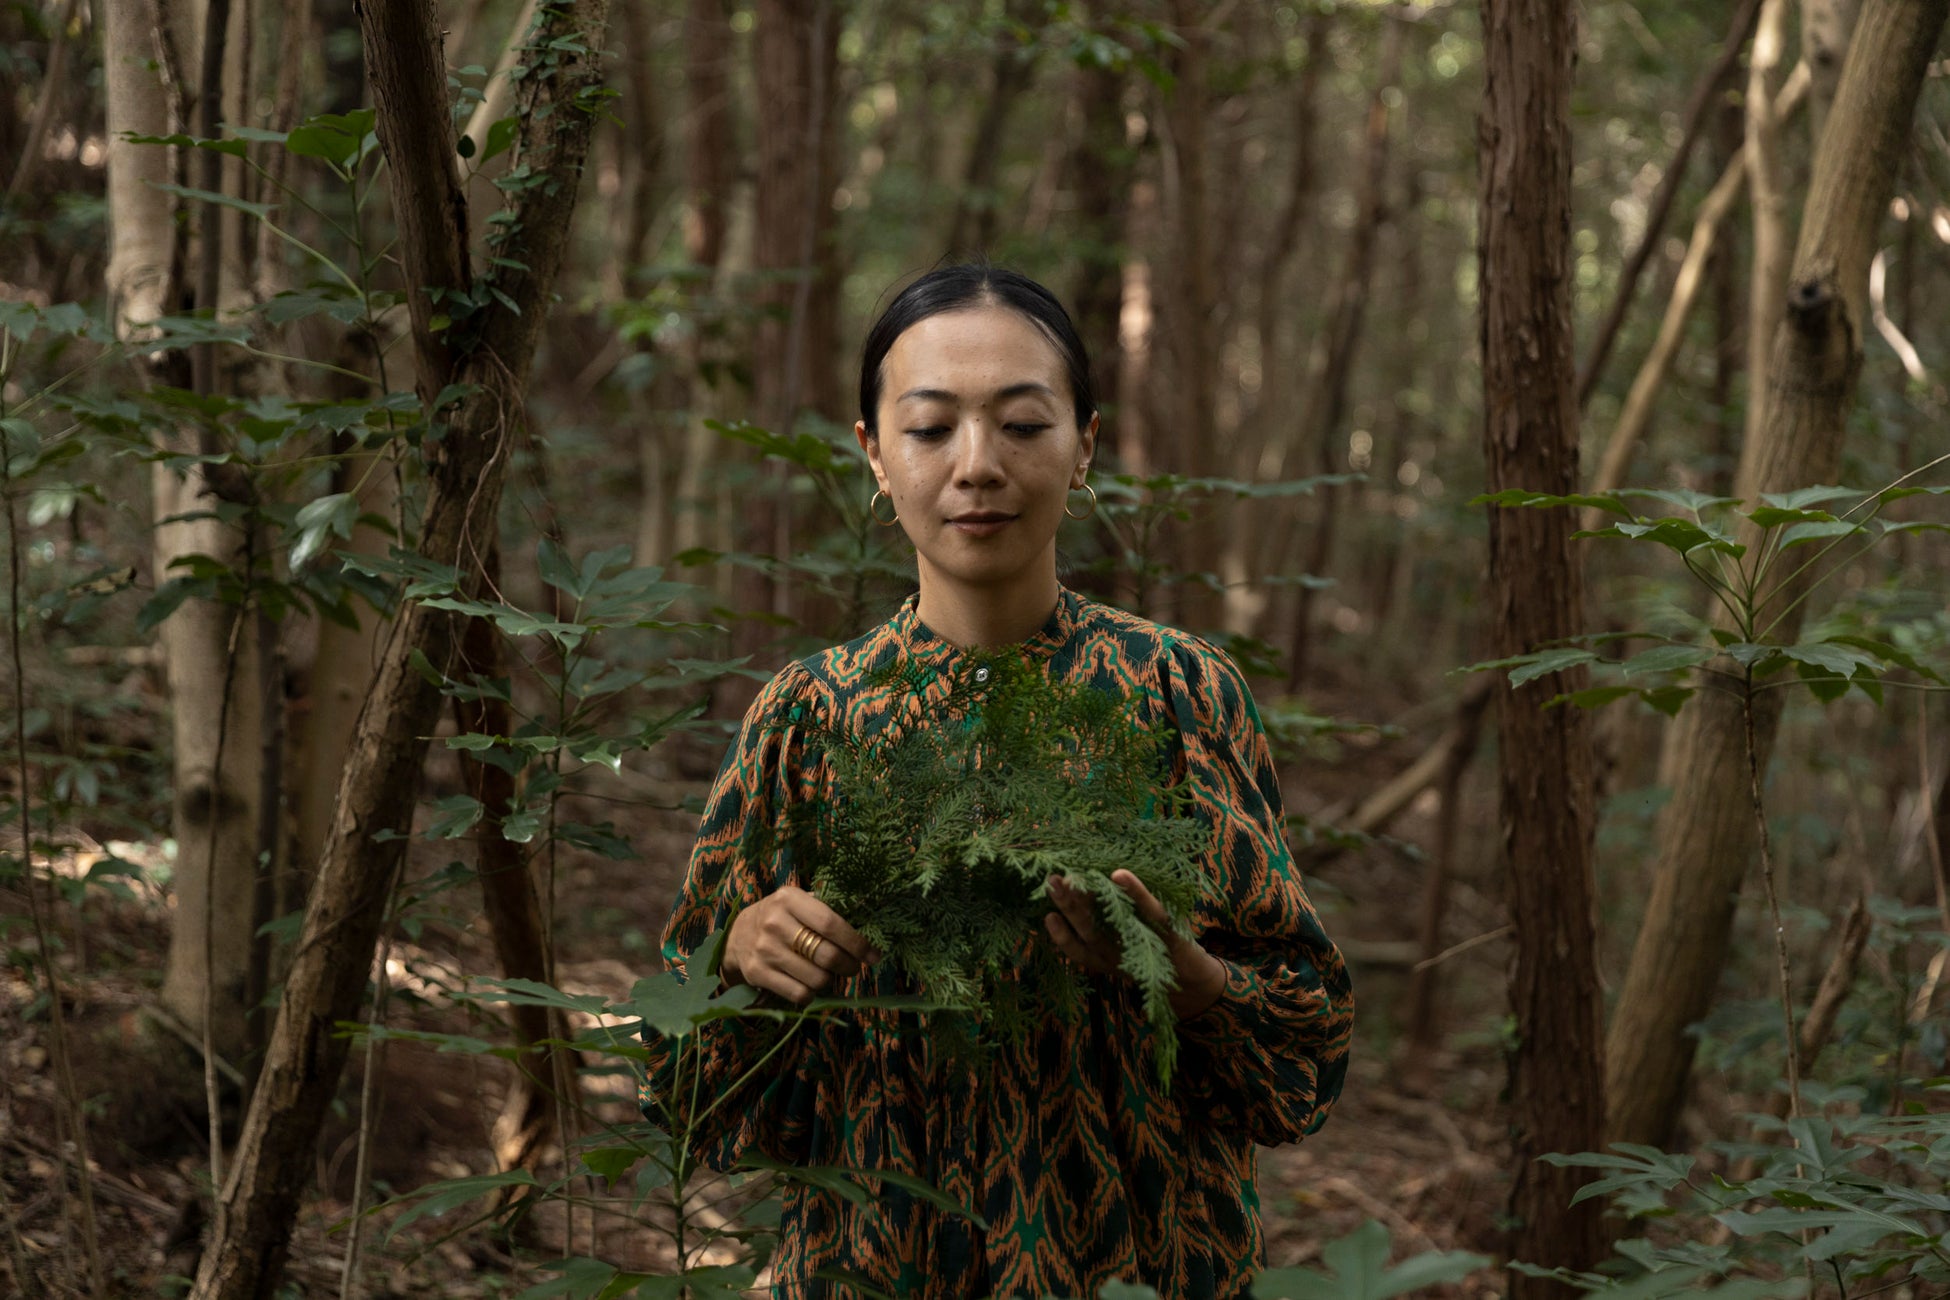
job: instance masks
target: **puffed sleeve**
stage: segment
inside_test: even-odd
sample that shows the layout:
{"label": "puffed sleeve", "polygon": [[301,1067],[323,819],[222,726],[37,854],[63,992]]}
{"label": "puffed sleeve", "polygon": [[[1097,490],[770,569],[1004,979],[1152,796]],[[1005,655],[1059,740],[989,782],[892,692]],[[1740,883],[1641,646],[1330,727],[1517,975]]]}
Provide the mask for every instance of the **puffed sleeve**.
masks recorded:
{"label": "puffed sleeve", "polygon": [[[703,813],[684,881],[663,934],[664,963],[690,980],[690,957],[710,934],[728,925],[737,911],[795,880],[795,852],[787,814],[805,796],[807,775],[803,770],[803,724],[828,703],[824,689],[802,664],[793,664],[776,675],[754,701],[714,782]],[[674,1041],[646,1033],[649,1056],[641,1099],[646,1117],[662,1124],[671,1105],[706,1115],[696,1133],[698,1153],[713,1167],[725,1170],[751,1149],[783,1159],[798,1138],[795,1099],[803,1089],[803,1036],[780,1042],[784,1031],[768,1017],[709,1020],[687,1038]]]}
{"label": "puffed sleeve", "polygon": [[1263,1146],[1295,1141],[1319,1128],[1343,1085],[1353,1021],[1353,996],[1344,960],[1324,932],[1306,894],[1285,838],[1281,795],[1263,725],[1242,675],[1222,651],[1188,637],[1167,647],[1160,678],[1168,722],[1176,728],[1184,768],[1177,775],[1191,779],[1196,811],[1214,829],[1208,868],[1213,887],[1193,923],[1198,942],[1226,965],[1226,982],[1217,1004],[1179,1025],[1181,1052],[1174,1089],[1183,1088],[1194,1113],[1205,1113],[1214,1123],[1237,1126]]}

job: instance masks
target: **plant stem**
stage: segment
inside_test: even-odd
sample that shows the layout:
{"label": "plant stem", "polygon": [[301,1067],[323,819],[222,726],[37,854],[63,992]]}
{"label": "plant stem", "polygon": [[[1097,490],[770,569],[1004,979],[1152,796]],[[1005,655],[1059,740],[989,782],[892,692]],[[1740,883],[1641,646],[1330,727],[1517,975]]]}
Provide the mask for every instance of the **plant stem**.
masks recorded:
{"label": "plant stem", "polygon": [[103,1277],[85,1116],[74,1078],[61,987],[51,948],[48,925],[32,869],[30,782],[26,745],[24,673],[20,621],[21,598],[20,543],[13,490],[11,441],[4,420],[0,420],[0,495],[4,495],[9,559],[9,600],[7,612],[13,678],[15,751],[20,783],[19,808],[22,882],[29,904],[38,953],[48,981],[51,1045],[64,1106],[57,1112],[63,1115],[73,1147],[89,1294],[98,1294]]}
{"label": "plant stem", "polygon": [[1756,740],[1754,697],[1752,670],[1749,666],[1745,676],[1742,700],[1742,713],[1751,805],[1756,825],[1763,880],[1774,934],[1780,997],[1785,1028],[1786,1067],[1789,1091],[1789,1119],[1802,1117],[1798,1036],[1794,1012],[1790,965],[1771,854],[1771,848],[1763,798]]}

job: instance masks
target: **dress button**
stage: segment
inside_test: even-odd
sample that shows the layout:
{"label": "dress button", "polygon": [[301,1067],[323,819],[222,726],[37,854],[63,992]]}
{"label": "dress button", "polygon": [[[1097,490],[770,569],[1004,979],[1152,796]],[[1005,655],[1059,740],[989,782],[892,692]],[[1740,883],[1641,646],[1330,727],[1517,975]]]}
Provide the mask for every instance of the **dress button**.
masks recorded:
{"label": "dress button", "polygon": [[974,674],[975,681],[979,683],[985,683],[989,680],[991,669],[985,665],[977,668]]}

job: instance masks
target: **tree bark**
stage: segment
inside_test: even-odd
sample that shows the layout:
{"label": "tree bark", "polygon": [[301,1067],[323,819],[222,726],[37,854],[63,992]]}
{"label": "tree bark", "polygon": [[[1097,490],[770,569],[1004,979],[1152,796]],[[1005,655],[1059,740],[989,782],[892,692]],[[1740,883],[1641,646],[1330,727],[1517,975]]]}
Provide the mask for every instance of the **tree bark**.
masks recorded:
{"label": "tree bark", "polygon": [[1800,17],[1802,60],[1808,64],[1812,73],[1809,122],[1811,144],[1818,147],[1836,94],[1849,42],[1861,5],[1861,0],[1802,0]]}
{"label": "tree bark", "polygon": [[[1845,420],[1859,374],[1868,267],[1905,145],[1925,66],[1950,8],[1950,0],[1869,0],[1857,24],[1829,123],[1817,150],[1782,322],[1777,326],[1758,428],[1745,441],[1734,490],[1744,498],[1834,480],[1840,470]],[[1694,1049],[1685,1028],[1705,1015],[1718,984],[1740,884],[1755,850],[1753,822],[1744,798],[1747,776],[1739,698],[1728,692],[1704,691],[1682,713],[1662,753],[1662,772],[1673,793],[1659,820],[1650,896],[1609,1034],[1610,1140],[1661,1144],[1670,1139],[1682,1100]],[[1764,769],[1777,727],[1779,692],[1768,692],[1755,723],[1756,749]],[[1798,635],[1803,607],[1795,604],[1776,624],[1773,635],[1790,643]],[[1773,598],[1785,609],[1796,593],[1785,589]]]}
{"label": "tree bark", "polygon": [[[1548,708],[1550,698],[1584,685],[1581,669],[1498,691],[1500,814],[1515,951],[1509,986],[1518,1042],[1509,1057],[1513,1141],[1510,1258],[1588,1271],[1608,1252],[1600,1202],[1570,1203],[1590,1173],[1540,1163],[1543,1153],[1597,1150],[1603,1135],[1600,993],[1596,974],[1593,871],[1594,785],[1588,715],[1576,708]],[[1480,122],[1482,339],[1488,488],[1567,493],[1578,485],[1578,446],[1569,267],[1572,151],[1569,119],[1576,18],[1570,8],[1548,0],[1485,0],[1485,98]],[[1582,573],[1570,540],[1575,520],[1566,512],[1492,507],[1488,518],[1493,655],[1521,654],[1583,632]],[[1508,1291],[1514,1298],[1578,1294],[1564,1284],[1511,1271]]]}
{"label": "tree bark", "polygon": [[[553,48],[557,61],[521,81],[516,164],[549,179],[511,197],[506,239],[487,279],[517,307],[489,307],[471,335],[433,328],[434,294],[470,290],[466,205],[453,167],[454,143],[437,18],[428,0],[370,0],[358,11],[400,238],[396,244],[409,293],[419,392],[428,413],[449,382],[471,385],[469,393],[441,410],[442,436],[424,443],[428,485],[417,550],[420,557],[473,574],[495,530],[496,507],[533,351],[564,251],[601,80],[595,55]],[[440,690],[412,665],[421,660],[452,670],[461,649],[454,615],[409,602],[396,619],[340,785],[336,817],[288,976],[275,1027],[192,1294],[200,1300],[244,1300],[276,1291],[299,1198],[313,1176],[317,1135],[338,1084],[349,1046],[336,1027],[357,1013],[417,799],[426,742],[442,704]],[[587,51],[603,49],[606,0],[585,0],[548,13],[535,37],[538,48],[570,35]]]}

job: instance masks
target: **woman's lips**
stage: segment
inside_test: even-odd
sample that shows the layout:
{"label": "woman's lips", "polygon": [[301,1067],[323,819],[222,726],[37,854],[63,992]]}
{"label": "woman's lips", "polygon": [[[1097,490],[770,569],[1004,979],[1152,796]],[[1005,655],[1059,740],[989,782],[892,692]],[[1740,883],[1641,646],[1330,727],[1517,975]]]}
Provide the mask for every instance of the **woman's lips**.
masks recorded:
{"label": "woman's lips", "polygon": [[1017,516],[986,512],[953,517],[948,521],[951,527],[967,536],[980,537],[990,536],[1000,531],[1015,520]]}

